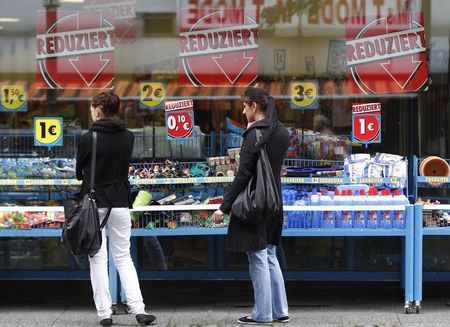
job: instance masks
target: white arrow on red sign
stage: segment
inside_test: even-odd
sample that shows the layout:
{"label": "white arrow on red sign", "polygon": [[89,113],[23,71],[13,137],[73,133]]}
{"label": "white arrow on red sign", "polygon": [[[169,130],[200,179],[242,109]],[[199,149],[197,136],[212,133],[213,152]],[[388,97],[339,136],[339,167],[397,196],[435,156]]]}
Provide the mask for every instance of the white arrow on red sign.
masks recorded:
{"label": "white arrow on red sign", "polygon": [[216,64],[230,82],[233,85],[237,80],[243,73],[249,64],[253,61],[254,57],[247,57],[246,52],[231,52],[229,53],[223,53],[220,55],[212,58]]}
{"label": "white arrow on red sign", "polygon": [[[380,64],[383,68],[403,90],[422,63],[420,60],[415,60],[415,54],[410,56],[406,56],[393,58],[386,62]],[[388,16],[386,20],[386,33],[392,33],[412,29],[412,24],[411,15],[408,13],[399,13],[397,14]]]}

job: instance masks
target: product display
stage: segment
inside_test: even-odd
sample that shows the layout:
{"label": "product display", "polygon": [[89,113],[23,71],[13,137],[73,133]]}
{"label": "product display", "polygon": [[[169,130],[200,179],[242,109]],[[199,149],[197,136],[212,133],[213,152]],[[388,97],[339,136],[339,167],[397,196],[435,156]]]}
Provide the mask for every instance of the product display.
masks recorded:
{"label": "product display", "polygon": [[29,178],[52,179],[70,179],[75,178],[75,159],[59,158],[52,159],[48,158],[0,158],[0,174],[2,178],[13,179]]}

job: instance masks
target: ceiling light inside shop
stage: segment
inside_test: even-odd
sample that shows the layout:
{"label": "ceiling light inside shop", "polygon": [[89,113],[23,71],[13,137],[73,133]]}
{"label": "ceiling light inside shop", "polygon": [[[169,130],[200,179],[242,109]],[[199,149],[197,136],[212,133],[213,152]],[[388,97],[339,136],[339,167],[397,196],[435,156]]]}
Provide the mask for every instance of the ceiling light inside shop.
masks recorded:
{"label": "ceiling light inside shop", "polygon": [[0,16],[0,22],[5,23],[3,22],[11,23],[15,22],[19,22],[19,18],[1,18]]}

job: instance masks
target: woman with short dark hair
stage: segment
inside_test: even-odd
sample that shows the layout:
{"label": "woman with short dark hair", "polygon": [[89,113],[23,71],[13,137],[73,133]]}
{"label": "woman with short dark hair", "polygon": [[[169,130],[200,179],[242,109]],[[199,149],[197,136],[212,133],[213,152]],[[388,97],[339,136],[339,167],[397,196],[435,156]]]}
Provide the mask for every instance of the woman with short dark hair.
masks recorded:
{"label": "woman with short dark hair", "polygon": [[[232,251],[246,252],[249,260],[249,269],[254,291],[255,304],[251,315],[237,319],[240,324],[266,324],[273,321],[285,323],[289,321],[287,300],[283,277],[276,254],[276,246],[280,244],[283,221],[283,213],[282,208],[275,215],[265,216],[258,225],[241,222],[232,212],[227,237],[227,248]],[[238,196],[246,187],[255,172],[260,147],[265,146],[276,183],[278,192],[281,200],[281,180],[280,173],[285,153],[290,143],[289,134],[286,128],[278,121],[274,100],[264,89],[250,87],[245,90],[244,97],[244,108],[243,113],[246,117],[248,122],[247,130],[243,134],[244,139],[241,150],[239,167],[235,178],[224,198],[224,202],[213,215],[215,222],[220,223],[223,219],[223,213],[230,213],[232,205]],[[261,131],[262,139],[257,142],[256,129]]]}
{"label": "woman with short dark hair", "polygon": [[[93,125],[81,138],[77,154],[76,171],[77,180],[83,180],[80,195],[81,196],[89,192],[90,186],[92,153],[93,131],[97,131],[97,147],[94,188],[100,220],[104,219],[109,209],[111,209],[106,226],[108,230],[113,259],[118,271],[131,313],[135,315],[138,322],[143,325],[150,325],[157,317],[146,313],[137,275],[130,253],[131,219],[129,209],[132,205],[130,187],[128,181],[128,170],[133,149],[134,135],[127,129],[124,121],[115,118],[120,106],[120,98],[112,92],[102,92],[94,97],[90,108]],[[93,257],[89,257],[91,282],[94,295],[94,300],[100,321],[101,326],[112,326],[112,302],[109,289],[107,244],[104,228],[102,234],[103,242],[100,250]]]}

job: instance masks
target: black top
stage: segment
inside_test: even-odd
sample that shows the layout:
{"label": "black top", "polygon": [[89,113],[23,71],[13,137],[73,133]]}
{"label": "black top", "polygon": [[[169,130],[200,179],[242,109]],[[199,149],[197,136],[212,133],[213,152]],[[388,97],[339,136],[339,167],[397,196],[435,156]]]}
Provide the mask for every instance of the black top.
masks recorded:
{"label": "black top", "polygon": [[[280,245],[283,220],[283,212],[282,209],[274,216],[264,218],[262,223],[255,225],[245,224],[232,215],[231,216],[227,239],[227,248],[232,251],[257,251],[266,248],[268,244]],[[224,201],[220,208],[224,213],[229,213],[233,203],[242,190],[246,187],[251,177],[255,173],[258,154],[255,146],[256,142],[256,133],[255,128],[259,129],[264,136],[270,126],[266,118],[255,123],[243,133],[244,138],[241,150],[239,168],[234,180],[224,198]],[[267,143],[266,149],[274,177],[276,182],[279,195],[281,200],[281,180],[280,173],[286,151],[290,143],[289,134],[286,128],[279,122],[277,127]]]}
{"label": "black top", "polygon": [[128,179],[128,171],[134,144],[134,134],[126,129],[125,121],[106,119],[100,119],[94,123],[91,129],[82,136],[79,144],[76,163],[76,176],[78,180],[82,180],[80,197],[89,192],[91,172],[92,146],[92,131],[97,131],[98,136],[97,141],[97,153],[94,189],[96,193],[97,205],[100,208],[115,207],[127,207],[131,208],[131,194]]}

